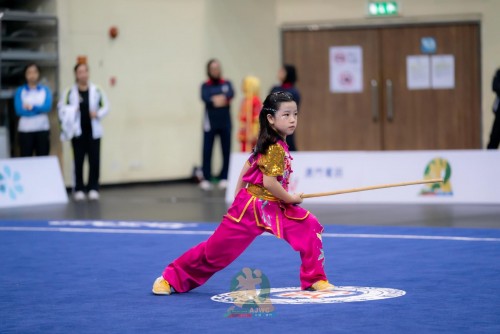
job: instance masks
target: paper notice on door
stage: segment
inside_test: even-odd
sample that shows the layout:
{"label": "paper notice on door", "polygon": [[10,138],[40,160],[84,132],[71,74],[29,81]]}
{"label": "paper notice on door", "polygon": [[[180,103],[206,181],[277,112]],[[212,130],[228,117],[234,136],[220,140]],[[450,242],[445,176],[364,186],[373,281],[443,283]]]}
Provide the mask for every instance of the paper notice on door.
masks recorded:
{"label": "paper notice on door", "polygon": [[431,87],[430,68],[430,57],[426,55],[413,55],[411,56],[407,56],[406,61],[407,69],[407,86],[409,90],[428,89]]}
{"label": "paper notice on door", "polygon": [[330,91],[333,93],[357,93],[363,91],[363,65],[362,50],[361,46],[343,46],[341,47],[330,47],[329,51],[330,67]]}
{"label": "paper notice on door", "polygon": [[453,89],[455,86],[455,76],[454,55],[432,55],[431,60],[432,76],[431,78],[432,88],[437,89]]}

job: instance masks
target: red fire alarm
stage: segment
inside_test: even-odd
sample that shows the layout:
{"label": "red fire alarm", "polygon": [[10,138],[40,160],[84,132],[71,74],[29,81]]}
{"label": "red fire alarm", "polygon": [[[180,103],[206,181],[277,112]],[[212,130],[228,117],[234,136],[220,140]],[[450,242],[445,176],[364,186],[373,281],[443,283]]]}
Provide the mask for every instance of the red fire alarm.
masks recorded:
{"label": "red fire alarm", "polygon": [[118,28],[116,26],[112,26],[109,30],[109,35],[111,39],[115,39],[118,35]]}
{"label": "red fire alarm", "polygon": [[77,58],[77,64],[87,64],[87,56],[83,55],[79,55]]}

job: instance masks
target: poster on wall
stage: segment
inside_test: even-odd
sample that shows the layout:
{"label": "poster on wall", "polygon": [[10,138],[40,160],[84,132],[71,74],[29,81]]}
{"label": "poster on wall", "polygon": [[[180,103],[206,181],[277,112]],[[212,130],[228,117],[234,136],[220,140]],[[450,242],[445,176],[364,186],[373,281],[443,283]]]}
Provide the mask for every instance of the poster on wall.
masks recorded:
{"label": "poster on wall", "polygon": [[430,57],[426,55],[413,55],[411,56],[407,56],[406,60],[407,66],[407,86],[409,90],[429,89],[431,87],[430,68]]}
{"label": "poster on wall", "polygon": [[363,91],[363,65],[362,50],[361,46],[335,46],[329,48],[330,70],[330,91],[333,93],[358,93]]}
{"label": "poster on wall", "polygon": [[433,89],[453,89],[455,86],[455,72],[454,55],[433,55],[431,58],[431,63],[432,73],[431,80]]}

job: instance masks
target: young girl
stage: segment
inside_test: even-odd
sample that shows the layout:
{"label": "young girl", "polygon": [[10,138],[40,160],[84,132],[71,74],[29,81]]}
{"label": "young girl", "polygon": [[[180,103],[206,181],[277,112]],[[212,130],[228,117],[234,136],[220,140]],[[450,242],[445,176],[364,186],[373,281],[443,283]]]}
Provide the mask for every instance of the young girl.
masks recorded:
{"label": "young girl", "polygon": [[254,239],[265,231],[285,240],[300,254],[302,262],[300,269],[301,288],[305,290],[324,291],[334,290],[334,286],[328,282],[324,270],[324,256],[321,235],[323,228],[315,217],[306,210],[296,205],[302,202],[301,194],[291,194],[287,192],[291,169],[291,158],[285,140],[287,135],[291,135],[297,127],[297,106],[290,93],[280,91],[269,95],[265,100],[259,116],[260,128],[258,140],[254,152],[243,167],[237,184],[235,200],[215,232],[205,241],[186,252],[166,267],[162,276],[155,280],[152,291],[158,295],[168,295],[175,291],[180,293],[187,292],[203,284],[214,274],[229,265],[249,246]]}

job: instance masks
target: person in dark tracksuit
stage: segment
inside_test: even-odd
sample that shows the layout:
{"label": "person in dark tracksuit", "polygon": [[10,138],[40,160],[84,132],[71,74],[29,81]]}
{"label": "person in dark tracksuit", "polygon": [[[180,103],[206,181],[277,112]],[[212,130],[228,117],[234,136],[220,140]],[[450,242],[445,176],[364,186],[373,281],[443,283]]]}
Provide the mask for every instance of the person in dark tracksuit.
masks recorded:
{"label": "person in dark tracksuit", "polygon": [[203,146],[203,172],[204,180],[200,183],[200,187],[204,190],[210,190],[212,187],[211,180],[212,176],[211,167],[214,140],[216,136],[220,137],[222,149],[223,161],[222,169],[219,175],[219,188],[224,189],[227,187],[227,182],[231,144],[231,130],[232,128],[230,110],[230,102],[234,95],[234,91],[231,82],[222,78],[222,73],[220,63],[215,59],[211,59],[207,64],[207,74],[209,79],[201,86],[201,97],[205,105],[205,112],[203,126],[204,131]]}
{"label": "person in dark tracksuit", "polygon": [[498,69],[493,80],[492,85],[492,89],[496,94],[496,98],[493,107],[493,111],[495,114],[495,118],[491,132],[489,142],[487,148],[490,149],[498,149],[500,142],[500,69]]}
{"label": "person in dark tracksuit", "polygon": [[[299,92],[295,86],[296,81],[298,80],[297,73],[295,66],[286,64],[279,69],[278,74],[278,79],[282,84],[274,86],[269,93],[274,93],[280,91],[285,91],[291,94],[300,111],[300,102],[301,98]],[[286,137],[286,142],[290,151],[297,151],[295,140],[295,133]]]}

